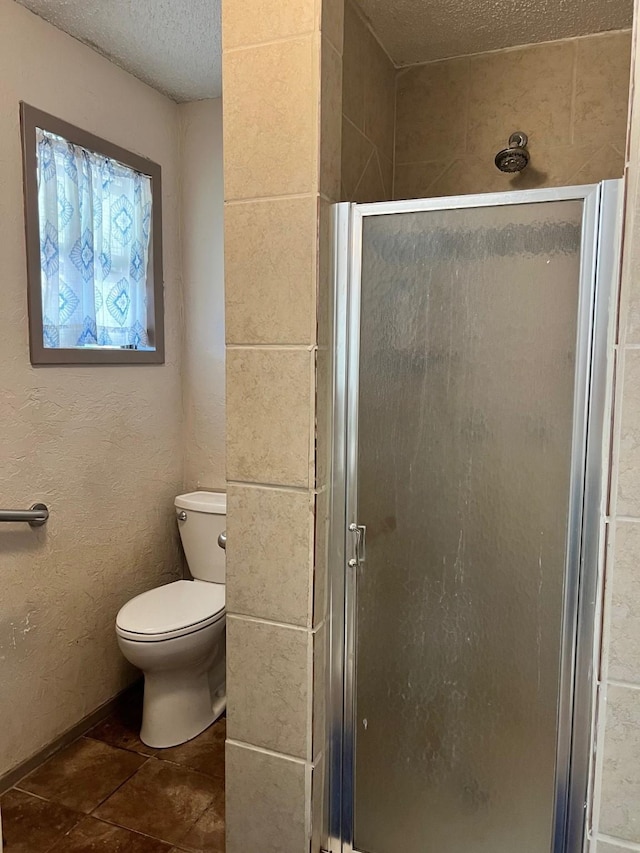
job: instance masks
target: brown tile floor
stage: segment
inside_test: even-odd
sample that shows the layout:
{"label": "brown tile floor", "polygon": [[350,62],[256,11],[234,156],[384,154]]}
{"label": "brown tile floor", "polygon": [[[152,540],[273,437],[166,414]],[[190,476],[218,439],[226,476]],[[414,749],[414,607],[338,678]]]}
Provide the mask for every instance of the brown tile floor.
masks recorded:
{"label": "brown tile floor", "polygon": [[164,750],[150,749],[139,740],[141,699],[134,695],[117,711],[82,737],[41,765],[0,798],[6,853],[179,853],[219,853],[224,850],[224,759],[225,719],[221,719],[198,737],[184,745]]}

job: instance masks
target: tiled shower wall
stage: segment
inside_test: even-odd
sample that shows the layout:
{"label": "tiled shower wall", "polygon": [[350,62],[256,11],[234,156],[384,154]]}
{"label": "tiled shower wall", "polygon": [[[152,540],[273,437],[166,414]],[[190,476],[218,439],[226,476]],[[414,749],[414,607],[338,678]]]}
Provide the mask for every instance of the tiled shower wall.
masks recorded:
{"label": "tiled shower wall", "polygon": [[322,544],[326,535],[326,486],[316,448],[326,448],[325,405],[315,406],[326,378],[329,227],[329,204],[339,198],[342,47],[342,0],[253,0],[243,3],[225,0],[223,7],[226,334],[227,338],[227,478],[228,482],[227,617],[228,740],[227,745],[227,850],[231,853],[299,853],[320,847],[320,837],[311,838],[312,826],[319,831],[323,806],[324,728],[325,568]]}
{"label": "tiled shower wall", "polygon": [[[599,684],[598,737],[591,853],[623,853],[640,850],[640,93],[636,84],[632,98],[631,127],[627,167],[627,200],[619,322],[614,347],[615,371],[613,436],[611,454],[611,484],[606,523],[607,530],[606,579],[603,648]],[[634,30],[635,53],[638,39],[638,6],[636,2]],[[640,72],[636,58],[632,75],[636,81]]]}
{"label": "tiled shower wall", "polygon": [[[629,84],[631,32],[621,31],[504,50],[396,69],[377,37],[368,26],[352,0],[347,0],[345,13],[341,200],[364,202],[524,189],[595,182],[623,175]],[[502,173],[494,166],[494,157],[515,130],[527,132],[532,160],[526,171],[516,177]]]}
{"label": "tiled shower wall", "polygon": [[[623,176],[626,134],[631,42],[630,31],[621,31],[485,53],[415,66],[397,72],[395,168],[394,198],[430,197],[581,184]],[[529,134],[531,162],[525,171],[515,176],[502,173],[494,166],[494,155],[505,146],[511,133],[518,130]]]}
{"label": "tiled shower wall", "polygon": [[395,85],[396,69],[375,35],[364,20],[353,0],[345,2],[343,87],[342,168],[341,200],[364,203],[392,199],[395,120]]}

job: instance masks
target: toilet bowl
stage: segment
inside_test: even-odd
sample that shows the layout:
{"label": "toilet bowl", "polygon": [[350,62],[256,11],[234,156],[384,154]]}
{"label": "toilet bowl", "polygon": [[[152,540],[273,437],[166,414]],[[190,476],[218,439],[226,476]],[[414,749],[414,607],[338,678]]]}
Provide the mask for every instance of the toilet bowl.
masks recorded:
{"label": "toilet bowl", "polygon": [[225,676],[225,579],[224,552],[217,545],[218,536],[225,530],[226,495],[209,492],[196,492],[176,497],[177,517],[186,558],[193,580],[180,580],[147,591],[133,598],[119,610],[116,620],[116,637],[123,656],[144,673],[143,721],[140,736],[143,743],[156,748],[165,748],[183,743],[198,735],[221,715],[226,705]]}

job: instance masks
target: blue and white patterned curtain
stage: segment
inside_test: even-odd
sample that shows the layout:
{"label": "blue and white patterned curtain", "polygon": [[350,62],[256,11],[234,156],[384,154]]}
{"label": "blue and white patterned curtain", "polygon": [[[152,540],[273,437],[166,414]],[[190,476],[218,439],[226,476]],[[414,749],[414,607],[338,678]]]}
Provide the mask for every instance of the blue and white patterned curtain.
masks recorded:
{"label": "blue and white patterned curtain", "polygon": [[44,337],[45,347],[113,346],[144,347],[148,345],[147,329],[146,287],[149,258],[151,212],[151,179],[120,163],[73,144],[60,137],[37,129],[38,189]]}

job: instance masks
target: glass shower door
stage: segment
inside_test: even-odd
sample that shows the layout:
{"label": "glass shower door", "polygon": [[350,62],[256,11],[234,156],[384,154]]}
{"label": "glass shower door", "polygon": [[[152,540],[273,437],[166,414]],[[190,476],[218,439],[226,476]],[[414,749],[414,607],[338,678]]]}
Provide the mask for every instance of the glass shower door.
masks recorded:
{"label": "glass shower door", "polygon": [[366,528],[366,544],[347,580],[347,713],[351,712],[346,788],[352,790],[347,849],[377,853],[545,853],[565,849],[557,831],[567,793],[580,545],[594,288],[587,269],[597,228],[593,196],[531,202],[531,193],[520,193],[525,203],[469,204],[447,209],[407,210],[407,204],[365,206],[357,217],[351,305],[351,365],[348,440],[354,439],[347,482],[347,519]]}

